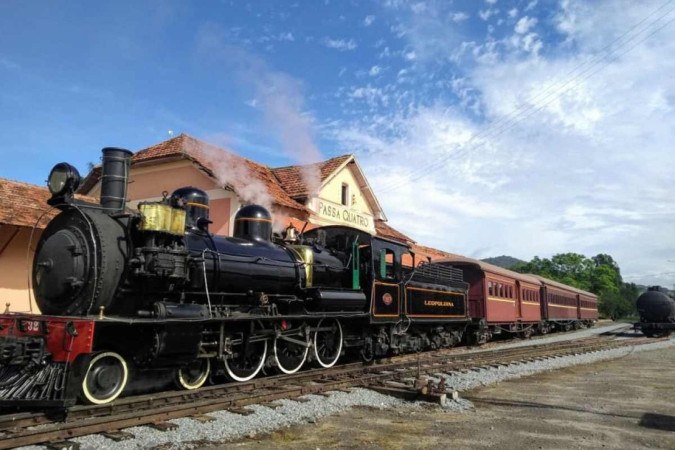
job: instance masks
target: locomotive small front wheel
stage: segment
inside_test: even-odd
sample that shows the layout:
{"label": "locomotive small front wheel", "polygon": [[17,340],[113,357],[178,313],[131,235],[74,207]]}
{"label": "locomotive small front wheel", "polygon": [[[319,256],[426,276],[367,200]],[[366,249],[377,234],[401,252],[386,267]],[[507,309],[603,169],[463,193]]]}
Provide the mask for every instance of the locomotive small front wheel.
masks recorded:
{"label": "locomotive small front wheel", "polygon": [[209,377],[210,371],[210,360],[207,358],[200,358],[195,361],[176,370],[176,382],[179,388],[189,390],[193,390],[202,387]]}
{"label": "locomotive small front wheel", "polygon": [[[340,322],[336,319],[321,319],[317,326],[318,330],[314,333],[313,342],[314,356],[319,365],[324,368],[330,368],[336,364],[341,354],[343,342],[343,334]],[[325,327],[327,330],[320,330]]]}
{"label": "locomotive small front wheel", "polygon": [[127,384],[129,376],[129,372],[127,364],[123,357],[117,353],[113,352],[103,352],[95,355],[90,362],[82,384],[82,396],[87,403],[94,404],[105,404],[113,401],[122,393]]}
{"label": "locomotive small front wheel", "polygon": [[300,335],[295,335],[291,338],[296,341],[305,340],[305,345],[288,340],[277,336],[274,340],[274,360],[279,371],[286,374],[293,374],[300,370],[306,360],[309,353],[310,341],[309,333],[304,336]]}

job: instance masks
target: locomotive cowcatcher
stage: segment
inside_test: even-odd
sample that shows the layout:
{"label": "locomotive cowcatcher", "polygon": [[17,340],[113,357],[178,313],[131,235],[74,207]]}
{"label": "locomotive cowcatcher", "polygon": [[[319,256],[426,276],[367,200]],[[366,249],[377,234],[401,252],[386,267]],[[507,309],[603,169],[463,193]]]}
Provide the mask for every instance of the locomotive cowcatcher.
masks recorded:
{"label": "locomotive cowcatcher", "polygon": [[[319,227],[300,234],[290,225],[281,236],[273,234],[271,213],[259,205],[243,206],[235,216],[233,238],[209,234],[209,200],[206,192],[190,187],[180,188],[160,201],[140,203],[136,212],[125,207],[131,151],[103,148],[100,204],[86,202],[73,196],[81,179],[75,167],[59,162],[49,174],[50,205],[61,212],[48,224],[37,245],[32,270],[33,294],[42,314],[3,313],[0,317],[0,406],[6,408],[67,407],[79,400],[94,404],[111,403],[134,382],[157,383],[159,373],[172,378],[180,389],[197,389],[207,382],[248,381],[263,371],[296,372],[307,362],[328,369],[349,349],[369,360],[383,355],[453,346],[461,340],[468,323],[466,286],[460,269],[416,261],[408,246],[344,226]],[[403,257],[414,262],[403,267]]]}

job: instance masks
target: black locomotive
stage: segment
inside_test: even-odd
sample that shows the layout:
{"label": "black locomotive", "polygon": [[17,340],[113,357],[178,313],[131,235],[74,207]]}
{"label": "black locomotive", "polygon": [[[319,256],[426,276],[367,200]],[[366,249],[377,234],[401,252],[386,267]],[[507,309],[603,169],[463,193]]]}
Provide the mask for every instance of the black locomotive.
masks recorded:
{"label": "black locomotive", "polygon": [[657,337],[669,335],[675,328],[675,299],[669,296],[667,290],[658,286],[653,286],[638,297],[636,304],[640,320],[634,327],[641,329],[644,334],[649,337]]}
{"label": "black locomotive", "polygon": [[[321,367],[330,367],[350,348],[367,360],[389,354],[452,346],[460,341],[470,321],[467,315],[467,287],[460,270],[447,266],[437,266],[425,261],[415,264],[415,257],[408,246],[343,226],[323,227],[300,233],[291,226],[280,236],[273,235],[271,214],[259,205],[247,205],[236,213],[233,238],[209,234],[209,203],[207,193],[192,187],[180,188],[160,201],[141,203],[135,212],[125,206],[131,151],[107,147],[103,152],[100,205],[75,199],[80,174],[66,162],[56,165],[49,176],[50,204],[61,211],[48,225],[37,244],[33,270],[33,290],[42,315],[0,314],[0,404],[6,406],[60,406],[73,404],[77,397],[94,404],[110,403],[124,391],[130,381],[150,378],[157,373],[172,373],[179,388],[198,389],[208,380],[217,381],[222,377],[238,381],[250,380],[265,367],[286,373],[298,371],[308,360]],[[411,266],[402,266],[404,254],[414,262]]]}

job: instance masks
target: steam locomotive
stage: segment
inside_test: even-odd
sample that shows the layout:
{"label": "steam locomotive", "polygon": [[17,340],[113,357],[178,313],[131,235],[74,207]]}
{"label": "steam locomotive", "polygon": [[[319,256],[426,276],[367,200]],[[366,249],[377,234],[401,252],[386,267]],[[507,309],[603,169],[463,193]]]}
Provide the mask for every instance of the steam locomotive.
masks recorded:
{"label": "steam locomotive", "polygon": [[667,290],[657,286],[653,286],[639,296],[636,303],[640,321],[635,324],[635,328],[641,329],[644,334],[649,337],[657,337],[669,335],[675,328],[675,299],[668,295]]}
{"label": "steam locomotive", "polygon": [[[209,234],[209,200],[206,193],[193,187],[180,188],[158,202],[142,202],[133,213],[125,205],[131,151],[107,147],[103,150],[100,204],[74,198],[81,178],[74,167],[66,163],[57,164],[49,175],[48,186],[52,196],[48,203],[61,212],[48,224],[37,245],[32,270],[33,293],[42,315],[4,313],[0,317],[0,407],[60,407],[73,405],[78,398],[93,404],[106,404],[117,398],[132,380],[150,379],[158,373],[170,374],[181,389],[197,389],[210,379],[250,380],[265,368],[292,374],[308,362],[326,368],[333,366],[348,349],[357,352],[366,360],[390,354],[448,347],[459,343],[472,321],[467,314],[467,286],[459,269],[423,261],[416,265],[410,247],[344,226],[323,227],[300,233],[291,226],[280,237],[273,236],[270,212],[258,205],[243,206],[235,216],[233,238]],[[414,260],[410,268],[401,263],[405,254]]]}

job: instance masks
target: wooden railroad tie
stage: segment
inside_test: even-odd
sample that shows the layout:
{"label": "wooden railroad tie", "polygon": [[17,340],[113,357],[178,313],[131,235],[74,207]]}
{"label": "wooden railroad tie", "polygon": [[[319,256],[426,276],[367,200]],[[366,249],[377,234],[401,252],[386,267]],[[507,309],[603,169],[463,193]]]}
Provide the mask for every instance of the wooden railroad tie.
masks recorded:
{"label": "wooden railroad tie", "polygon": [[46,444],[47,447],[52,450],[80,450],[80,444],[76,442],[72,441],[57,441],[55,442],[51,442]]}
{"label": "wooden railroad tie", "polygon": [[178,425],[174,423],[168,422],[156,422],[146,425],[148,426],[159,431],[163,431],[164,432],[168,431],[172,431],[178,428]]}
{"label": "wooden railroad tie", "polygon": [[245,408],[228,408],[227,411],[231,413],[240,415],[244,416],[248,416],[253,414],[256,412],[252,410]]}
{"label": "wooden railroad tie", "polygon": [[431,403],[435,403],[444,406],[447,400],[447,394],[443,393],[439,394],[435,393],[423,394],[416,390],[408,388],[405,389],[401,388],[396,388],[384,386],[372,386],[368,388],[371,389],[382,394],[392,396],[406,400],[413,401],[423,401]]}
{"label": "wooden railroad tie", "polygon": [[101,433],[101,435],[116,442],[118,442],[134,438],[135,436],[132,434],[127,432],[116,430],[118,431],[110,431]]}
{"label": "wooden railroad tie", "polygon": [[348,394],[352,392],[352,390],[348,388],[334,388],[330,390],[334,392],[336,392],[348,393]]}
{"label": "wooden railroad tie", "polygon": [[189,417],[189,418],[197,421],[201,423],[207,423],[212,422],[216,420],[214,417],[206,415],[194,415]]}
{"label": "wooden railroad tie", "polygon": [[274,410],[279,408],[283,406],[283,404],[277,401],[272,402],[261,405],[267,407]]}

